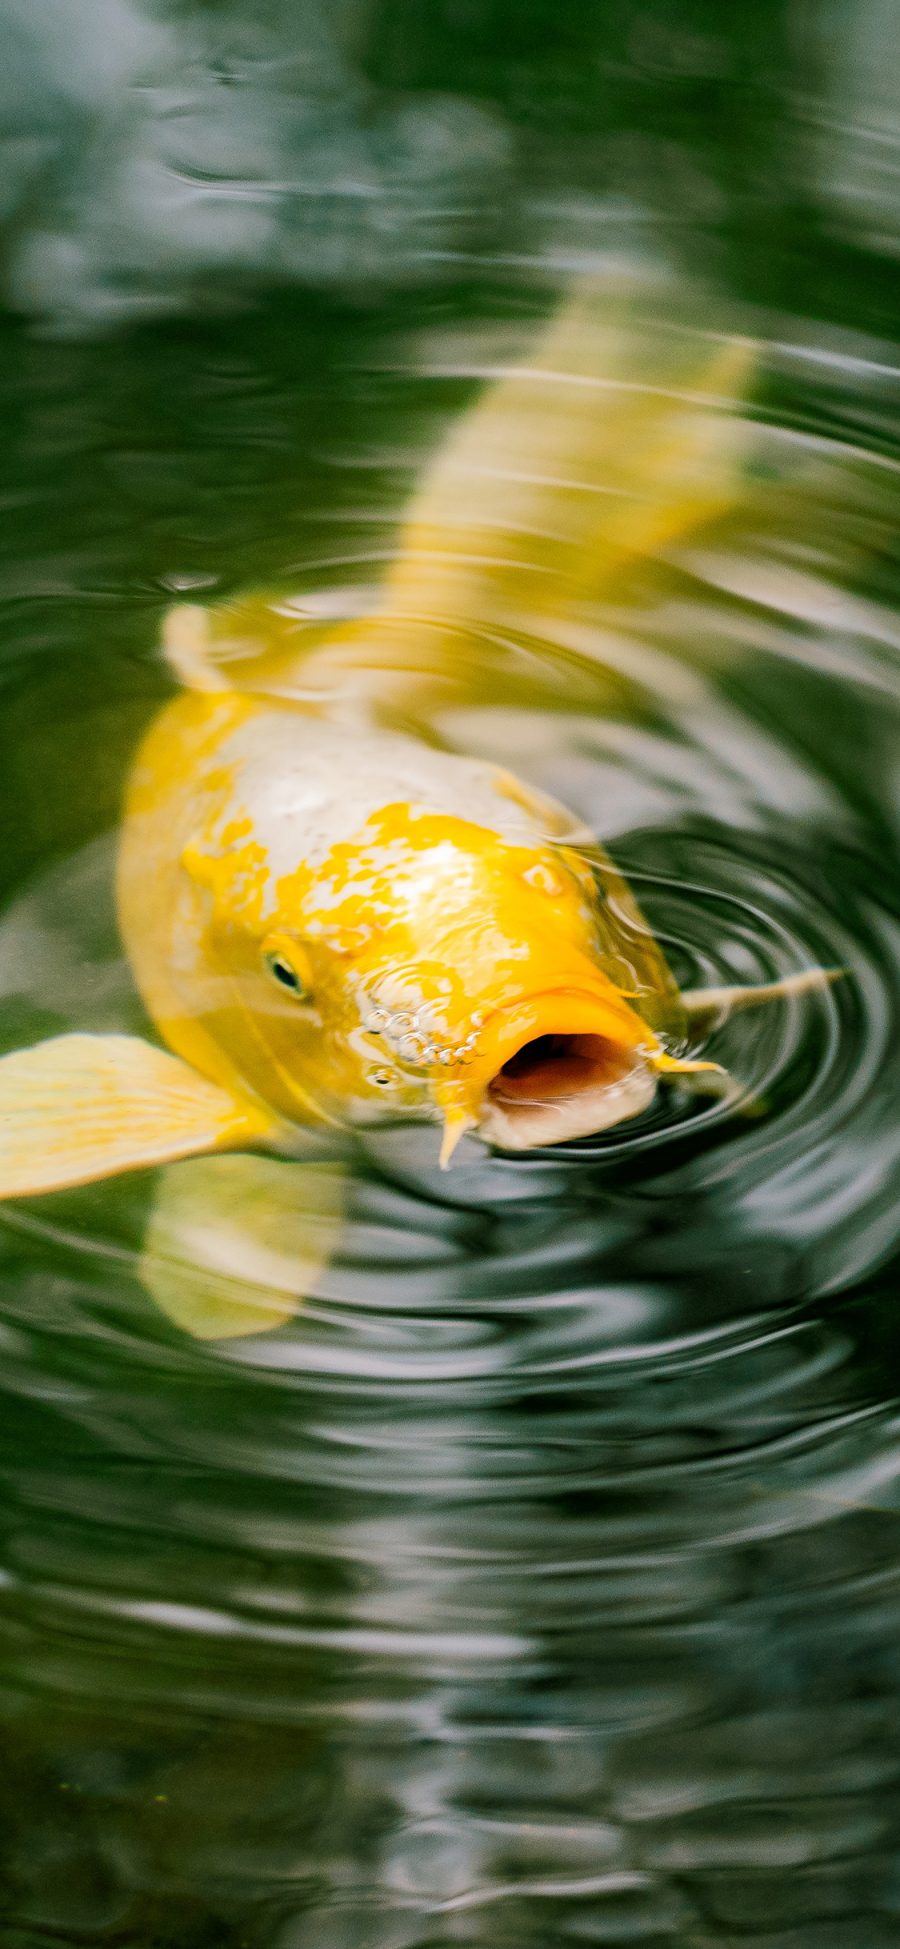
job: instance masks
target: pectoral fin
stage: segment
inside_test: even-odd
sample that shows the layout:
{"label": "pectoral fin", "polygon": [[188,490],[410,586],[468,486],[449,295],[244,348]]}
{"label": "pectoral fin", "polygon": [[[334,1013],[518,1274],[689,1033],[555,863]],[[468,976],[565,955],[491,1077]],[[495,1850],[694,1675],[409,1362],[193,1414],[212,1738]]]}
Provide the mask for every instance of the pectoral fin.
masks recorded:
{"label": "pectoral fin", "polygon": [[68,1034],[0,1058],[0,1199],[62,1189],[135,1168],[153,1166],[195,1153],[246,1146],[263,1139],[269,1126],[264,1114],[204,1078],[182,1060],[133,1036]]}
{"label": "pectoral fin", "polygon": [[[822,991],[842,975],[844,970],[813,968],[768,983],[746,986],[722,986],[683,992],[680,998],[690,1038],[695,1045],[724,1025],[733,1013],[777,1001]],[[765,1109],[764,1101],[741,1087],[720,1064],[710,1061],[664,1056],[656,1058],[656,1068],[664,1078],[681,1084],[698,1093],[734,1100],[744,1115],[760,1115]]]}
{"label": "pectoral fin", "polygon": [[813,968],[787,976],[775,981],[754,986],[723,986],[684,992],[681,997],[691,1036],[697,1038],[704,1036],[721,1026],[736,1012],[782,1000],[822,991],[841,978],[844,970]]}
{"label": "pectoral fin", "polygon": [[340,1225],[345,1174],[331,1164],[283,1161],[259,1156],[219,1156],[175,1164],[162,1175],[138,1268],[139,1276],[154,1301],[175,1324],[200,1339],[230,1338],[260,1333],[280,1326],[292,1317],[331,1254]]}

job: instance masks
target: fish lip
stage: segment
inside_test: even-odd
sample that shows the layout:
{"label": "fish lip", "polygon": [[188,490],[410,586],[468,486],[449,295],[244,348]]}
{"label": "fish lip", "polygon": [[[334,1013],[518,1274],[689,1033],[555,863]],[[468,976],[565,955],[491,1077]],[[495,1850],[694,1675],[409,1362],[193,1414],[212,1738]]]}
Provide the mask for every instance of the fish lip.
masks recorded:
{"label": "fish lip", "polygon": [[599,1035],[624,1047],[639,1049],[645,1045],[648,1055],[657,1047],[655,1035],[611,984],[600,989],[562,985],[528,997],[526,1002],[498,1009],[485,1016],[485,1027],[498,1036],[492,1050],[494,1069],[487,1079],[486,1088],[528,1041],[547,1034],[576,1035]]}
{"label": "fish lip", "polygon": [[[487,1143],[506,1150],[523,1150],[589,1136],[638,1114],[651,1103],[656,1089],[657,1037],[611,984],[595,987],[578,984],[548,990],[485,1016],[480,1059],[466,1079],[441,1091],[437,1099],[446,1116],[443,1161],[447,1163],[464,1128],[475,1131]],[[523,1078],[511,1074],[503,1088],[504,1071],[529,1044],[547,1041],[548,1050],[536,1056],[535,1068]]]}
{"label": "fish lip", "polygon": [[494,1147],[512,1151],[523,1151],[594,1136],[635,1116],[650,1106],[656,1093],[657,1079],[652,1066],[639,1051],[626,1052],[620,1064],[608,1065],[598,1047],[593,1063],[587,1045],[608,1043],[606,1038],[585,1036],[570,1038],[571,1055],[560,1060],[559,1067],[580,1068],[584,1075],[568,1091],[522,1099],[491,1095],[490,1085],[477,1126],[478,1136]]}

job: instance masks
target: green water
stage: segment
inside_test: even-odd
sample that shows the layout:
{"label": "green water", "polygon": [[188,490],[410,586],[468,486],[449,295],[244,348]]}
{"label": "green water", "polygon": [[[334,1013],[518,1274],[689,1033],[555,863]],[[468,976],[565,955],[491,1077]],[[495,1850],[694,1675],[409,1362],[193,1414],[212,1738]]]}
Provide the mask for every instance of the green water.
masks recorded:
{"label": "green water", "polygon": [[[12,1207],[1,1225],[0,1937],[5,1949],[438,1949],[555,1949],[564,1943],[680,1949],[887,1949],[900,1938],[897,1285],[900,638],[896,126],[889,11],[873,2],[727,14],[708,5],[374,4],[366,8],[169,9],[170,56],[208,134],[224,71],[235,106],[196,178],[243,185],[276,218],[260,243],[202,219],[164,250],[177,220],[124,188],[144,135],[126,119],[172,78],[64,84],[22,9],[5,9],[20,82],[0,117],[23,188],[8,219],[0,393],[4,461],[0,542],[0,1038],[7,1049],[68,1029],[143,1029],[111,914],[112,835],[130,751],[169,687],[156,645],[172,595],[216,596],[267,577],[336,607],[387,547],[419,463],[466,400],[493,323],[544,309],[568,268],[638,257],[667,265],[662,292],[690,326],[758,338],[756,492],[716,535],[638,574],[627,599],[585,618],[593,655],[575,662],[549,628],[512,645],[516,696],[486,679],[459,735],[572,804],[623,863],[682,981],[763,980],[815,963],[847,970],[828,993],[723,1028],[711,1050],[760,1096],[758,1118],[671,1095],[632,1125],[560,1152],[506,1160],[470,1149],[441,1177],[430,1132],[400,1127],[365,1140],[344,1246],[295,1324],[262,1339],[202,1346],[167,1323],[134,1275],[152,1175]],[[151,15],[111,7],[105,34],[72,4],[58,18],[100,76]],[[645,684],[650,703],[611,713],[597,657]],[[67,238],[64,279],[48,236]]]}

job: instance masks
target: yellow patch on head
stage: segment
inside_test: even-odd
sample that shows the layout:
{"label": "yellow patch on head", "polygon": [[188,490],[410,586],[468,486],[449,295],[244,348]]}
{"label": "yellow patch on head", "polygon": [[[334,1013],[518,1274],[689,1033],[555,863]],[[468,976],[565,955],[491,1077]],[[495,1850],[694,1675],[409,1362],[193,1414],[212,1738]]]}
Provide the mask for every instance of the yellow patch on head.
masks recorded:
{"label": "yellow patch on head", "polygon": [[[314,868],[303,865],[277,882],[277,912],[307,938],[352,956],[358,976],[380,973],[389,992],[384,999],[394,1010],[403,1009],[405,991],[413,1004],[429,1004],[441,1033],[452,1033],[479,996],[490,994],[499,1006],[521,986],[523,964],[543,960],[548,983],[556,978],[560,963],[591,951],[592,909],[588,887],[568,871],[556,848],[518,845],[484,827],[455,816],[422,811],[403,801],[381,808],[358,833],[332,847],[325,860]],[[548,932],[548,896],[552,901],[552,930]]]}
{"label": "yellow patch on head", "polygon": [[269,859],[267,849],[254,836],[254,825],[249,815],[242,815],[220,827],[213,822],[186,845],[181,854],[181,864],[191,879],[209,893],[221,917],[239,920],[250,927],[263,925],[271,902]]}

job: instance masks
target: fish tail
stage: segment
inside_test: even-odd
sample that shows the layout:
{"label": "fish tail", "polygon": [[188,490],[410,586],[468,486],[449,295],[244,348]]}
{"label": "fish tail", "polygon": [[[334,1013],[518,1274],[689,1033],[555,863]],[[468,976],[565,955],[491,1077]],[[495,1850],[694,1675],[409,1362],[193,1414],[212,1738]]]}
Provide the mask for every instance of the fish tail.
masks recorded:
{"label": "fish tail", "polygon": [[386,579],[380,621],[439,614],[450,624],[489,622],[500,614],[562,611],[581,600],[610,594],[621,571],[637,558],[649,558],[726,512],[740,492],[748,439],[742,411],[755,360],[751,343],[646,323],[632,297],[614,309],[594,287],[571,295],[526,359],[498,373],[451,433],[422,479],[401,533],[395,563]]}
{"label": "fish tail", "polygon": [[541,630],[588,601],[618,599],[621,585],[636,562],[653,558],[725,513],[739,498],[746,475],[749,424],[744,405],[755,361],[750,342],[649,319],[637,293],[584,283],[575,287],[522,358],[484,365],[482,393],[454,425],[425,470],[400,528],[395,554],[369,614],[335,625],[306,618],[276,596],[250,595],[205,611],[190,603],[169,612],[163,650],[177,678],[192,689],[343,696],[423,710],[478,691],[495,650],[491,633],[507,626]]}

